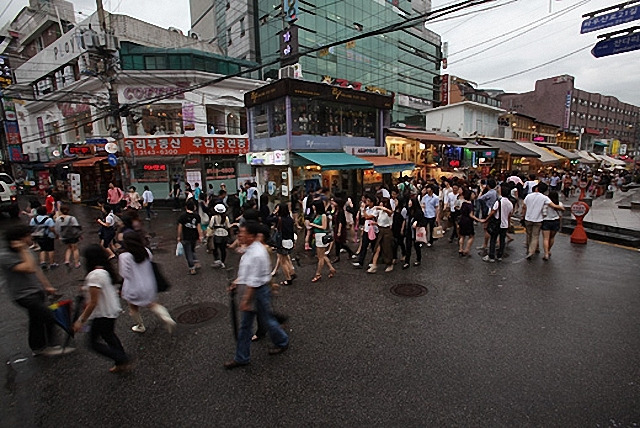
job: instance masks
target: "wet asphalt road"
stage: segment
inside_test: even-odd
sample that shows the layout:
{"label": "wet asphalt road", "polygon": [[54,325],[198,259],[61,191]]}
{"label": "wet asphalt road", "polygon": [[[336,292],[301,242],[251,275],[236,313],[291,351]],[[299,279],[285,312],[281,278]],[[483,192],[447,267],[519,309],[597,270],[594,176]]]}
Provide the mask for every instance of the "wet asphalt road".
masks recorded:
{"label": "wet asphalt road", "polygon": [[[422,267],[372,275],[352,268],[343,257],[336,277],[312,285],[313,259],[303,256],[298,280],[275,299],[275,308],[289,315],[290,351],[278,356],[267,356],[268,339],[252,345],[252,365],[229,372],[221,364],[232,358],[234,349],[224,271],[209,268],[211,256],[198,249],[204,267],[198,276],[186,276],[186,260],[174,256],[176,212],[164,211],[148,227],[159,236],[156,254],[174,287],[160,298],[176,318],[180,306],[210,301],[218,316],[199,325],[180,324],[173,337],[167,334],[149,311],[143,312],[148,329],[144,336],[130,332],[131,320],[126,312],[118,319],[117,330],[126,350],[138,358],[135,370],[126,376],[109,374],[110,363],[88,350],[81,334],[76,340],[77,352],[58,358],[31,357],[26,340],[26,315],[1,292],[0,355],[5,362],[0,410],[1,427],[62,426],[131,427],[224,426],[636,426],[640,423],[640,292],[638,251],[592,242],[585,246],[573,246],[566,235],[558,236],[551,261],[524,261],[524,235],[516,235],[504,263],[484,264],[477,255],[460,260],[455,245],[442,240],[424,251]],[[60,268],[46,274],[65,297],[73,297],[84,272]],[[389,289],[397,283],[418,283],[427,287],[428,294],[415,298],[397,297]],[[73,207],[80,220],[92,224],[96,214],[86,207]],[[87,226],[85,243],[97,241],[96,226]],[[10,227],[12,221],[2,218],[0,229]],[[236,255],[230,257],[228,265],[237,266]]]}

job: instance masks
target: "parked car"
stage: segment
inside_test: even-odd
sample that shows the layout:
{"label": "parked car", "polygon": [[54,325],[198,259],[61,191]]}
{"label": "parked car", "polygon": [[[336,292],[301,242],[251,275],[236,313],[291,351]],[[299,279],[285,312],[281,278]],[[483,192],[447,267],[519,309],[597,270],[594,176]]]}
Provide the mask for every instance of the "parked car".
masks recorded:
{"label": "parked car", "polygon": [[[17,189],[15,183],[11,185],[7,183],[0,176],[0,212],[8,212],[12,218],[17,218],[20,212],[18,203],[17,198]],[[6,175],[5,173],[0,175]]]}

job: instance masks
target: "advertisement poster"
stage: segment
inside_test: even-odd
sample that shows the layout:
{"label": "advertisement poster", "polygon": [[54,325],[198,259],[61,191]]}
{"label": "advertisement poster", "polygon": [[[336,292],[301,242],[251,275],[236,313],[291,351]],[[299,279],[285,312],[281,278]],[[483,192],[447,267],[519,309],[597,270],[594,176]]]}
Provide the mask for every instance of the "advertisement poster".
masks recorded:
{"label": "advertisement poster", "polygon": [[183,127],[184,131],[195,131],[195,116],[194,105],[191,103],[184,103],[182,106],[182,111]]}
{"label": "advertisement poster", "polygon": [[70,174],[68,175],[70,182],[71,194],[71,198],[72,202],[77,203],[81,202],[81,180],[79,174]]}

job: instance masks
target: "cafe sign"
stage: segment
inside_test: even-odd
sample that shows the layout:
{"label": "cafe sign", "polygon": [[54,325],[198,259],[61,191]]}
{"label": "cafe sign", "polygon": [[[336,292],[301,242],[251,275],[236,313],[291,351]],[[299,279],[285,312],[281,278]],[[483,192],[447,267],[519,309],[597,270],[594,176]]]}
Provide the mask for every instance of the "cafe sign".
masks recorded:
{"label": "cafe sign", "polygon": [[246,161],[248,165],[261,166],[271,165],[280,166],[285,166],[289,164],[289,151],[277,150],[276,151],[264,152],[254,152],[246,154]]}

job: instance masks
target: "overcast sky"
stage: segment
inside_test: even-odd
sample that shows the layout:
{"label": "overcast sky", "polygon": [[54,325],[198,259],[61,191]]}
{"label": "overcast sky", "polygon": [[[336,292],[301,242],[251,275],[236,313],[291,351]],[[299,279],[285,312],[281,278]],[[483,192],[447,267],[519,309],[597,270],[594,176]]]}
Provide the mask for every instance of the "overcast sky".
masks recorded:
{"label": "overcast sky", "polygon": [[[597,59],[591,55],[590,49],[597,41],[597,35],[612,31],[640,25],[640,21],[592,33],[580,34],[580,26],[583,14],[621,3],[623,0],[551,0],[551,14],[549,0],[498,0],[469,10],[475,13],[457,18],[428,24],[429,28],[442,36],[442,40],[449,42],[449,73],[477,83],[484,88],[502,89],[508,92],[526,92],[534,89],[534,82],[538,79],[564,74],[574,75],[576,87],[588,91],[615,96],[622,101],[640,106],[640,75],[637,70],[640,59],[640,50]],[[189,0],[103,0],[107,10],[132,16],[166,28],[170,26],[180,28],[186,33],[190,27]],[[13,0],[0,20],[1,27],[28,4],[28,0]],[[78,21],[95,11],[95,0],[75,0]],[[520,72],[557,59],[582,48],[586,49],[565,58],[528,72]],[[433,0],[433,10],[453,2],[450,0]],[[484,8],[511,2],[503,6],[480,12]],[[474,56],[468,57],[497,43],[499,45]],[[510,33],[492,42],[487,41],[505,33]],[[576,9],[562,12],[566,9],[579,5]],[[0,13],[6,5],[5,0],[0,7]],[[328,0],[317,0],[319,5]],[[516,77],[502,78],[517,73]],[[529,31],[518,36],[518,32]]]}

